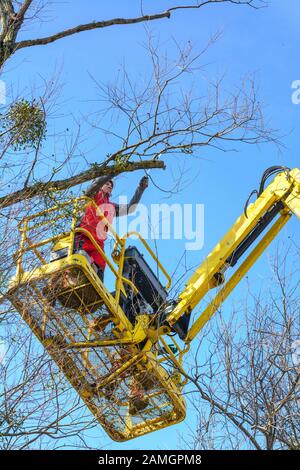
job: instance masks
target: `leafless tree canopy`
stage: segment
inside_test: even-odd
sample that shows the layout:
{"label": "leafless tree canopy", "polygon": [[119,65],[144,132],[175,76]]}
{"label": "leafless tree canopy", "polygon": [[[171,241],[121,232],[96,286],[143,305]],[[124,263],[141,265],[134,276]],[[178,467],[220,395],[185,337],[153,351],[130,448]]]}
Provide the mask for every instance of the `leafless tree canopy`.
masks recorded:
{"label": "leafless tree canopy", "polygon": [[[37,449],[60,448],[64,445],[70,445],[74,448],[87,448],[87,433],[97,425],[79,398],[75,397],[72,389],[63,376],[53,364],[47,353],[43,351],[28,328],[24,327],[22,319],[12,313],[5,316],[5,323],[0,325],[7,335],[1,335],[1,339],[7,346],[5,357],[0,366],[0,375],[3,386],[0,396],[0,446],[1,450],[24,449],[32,448]],[[76,421],[71,418],[76,415]]]}
{"label": "leafless tree canopy", "polygon": [[[75,152],[81,160],[84,153],[82,149],[81,124],[75,123],[73,134],[68,136],[68,147],[59,162],[56,157],[45,153],[42,142],[25,152],[19,151],[21,172],[13,174],[13,178],[9,182],[10,192],[0,196],[0,207],[4,208],[18,202],[42,195],[51,190],[65,190],[101,175],[108,174],[117,175],[122,172],[165,167],[164,157],[176,158],[190,156],[202,157],[205,148],[212,148],[219,152],[236,151],[240,144],[260,144],[269,142],[278,143],[276,130],[272,128],[263,116],[263,104],[259,100],[255,80],[249,75],[236,88],[235,93],[226,92],[222,79],[203,79],[202,74],[207,73],[202,62],[218,37],[212,37],[201,52],[195,53],[190,42],[184,48],[177,45],[177,54],[175,60],[164,56],[155,39],[149,32],[145,46],[149,58],[151,74],[138,83],[132,79],[126,69],[122,70],[114,83],[104,84],[98,81],[97,77],[91,77],[91,81],[96,87],[95,101],[99,103],[98,110],[84,119],[84,125],[89,127],[91,131],[109,141],[113,151],[92,166],[87,163],[88,168],[69,176],[65,171],[69,162],[74,166],[76,161]],[[16,151],[15,142],[31,123],[27,124],[22,121],[22,127],[11,133],[5,127],[2,133],[2,168],[7,174],[7,161]],[[45,83],[46,89],[40,100],[45,116],[51,122],[54,92]],[[48,171],[42,181],[36,179],[35,174],[41,174],[41,167],[45,168],[45,159],[48,163]],[[3,122],[14,104],[10,104],[8,111],[2,117]],[[60,172],[64,173],[64,179],[56,179]],[[64,141],[67,136],[61,135],[59,140]],[[45,140],[53,141],[53,134]],[[54,163],[50,172],[50,161]],[[122,134],[117,130],[122,128]]]}
{"label": "leafless tree canopy", "polygon": [[284,449],[295,450],[300,448],[300,361],[299,332],[300,314],[299,249],[292,244],[277,245],[277,251],[270,263],[271,276],[265,279],[260,292],[254,292],[251,286],[251,273],[249,282],[245,281],[244,286],[248,285],[244,300],[234,307],[229,318],[224,318],[225,308],[218,315],[206,329],[200,341],[190,370],[191,388],[197,425],[197,430],[184,440],[187,445],[193,448],[220,449]]}

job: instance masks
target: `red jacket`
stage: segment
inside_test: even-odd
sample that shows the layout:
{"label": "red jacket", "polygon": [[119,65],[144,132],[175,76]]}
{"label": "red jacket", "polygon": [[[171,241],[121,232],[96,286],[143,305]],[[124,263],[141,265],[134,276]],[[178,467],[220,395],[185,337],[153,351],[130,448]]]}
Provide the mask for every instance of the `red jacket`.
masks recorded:
{"label": "red jacket", "polygon": [[[101,212],[109,222],[111,225],[116,212],[115,205],[109,201],[109,197],[100,190],[93,198],[99,209],[98,211],[92,204],[88,205],[84,216],[80,224],[81,227],[89,231],[101,248],[104,250],[104,243],[107,238],[108,227],[103,218]],[[80,238],[83,240],[82,249],[86,251],[95,263],[104,270],[106,264],[105,260],[96,249],[91,241],[87,237],[83,236]]]}
{"label": "red jacket", "polygon": [[[87,206],[85,214],[80,224],[81,227],[89,231],[101,248],[104,250],[104,243],[107,238],[108,227],[100,213],[102,213],[106,218],[112,225],[114,216],[125,215],[133,211],[135,206],[140,200],[145,188],[140,183],[129,203],[120,205],[110,202],[109,197],[102,192],[99,188],[103,186],[105,182],[111,179],[110,175],[98,178],[85,193],[85,194],[93,199],[99,208],[99,211],[93,206],[91,204]],[[82,242],[82,249],[86,251],[93,261],[104,270],[106,265],[106,263],[103,257],[96,249],[90,240],[86,236],[82,235],[80,239]]]}

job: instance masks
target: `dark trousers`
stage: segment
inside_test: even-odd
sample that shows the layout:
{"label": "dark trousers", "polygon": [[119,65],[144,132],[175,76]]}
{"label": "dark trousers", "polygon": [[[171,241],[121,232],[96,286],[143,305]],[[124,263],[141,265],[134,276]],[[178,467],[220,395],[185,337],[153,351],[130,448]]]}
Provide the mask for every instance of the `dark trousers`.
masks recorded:
{"label": "dark trousers", "polygon": [[94,263],[96,266],[97,267],[97,271],[96,271],[99,278],[103,283],[104,279],[104,272],[103,268],[102,268]]}
{"label": "dark trousers", "polygon": [[[81,250],[85,251],[82,247],[84,242],[83,238],[79,235],[78,234],[75,238],[74,249],[74,253],[78,252]],[[94,262],[93,263],[96,267],[96,272],[100,280],[103,282],[104,278],[104,269],[98,265]]]}

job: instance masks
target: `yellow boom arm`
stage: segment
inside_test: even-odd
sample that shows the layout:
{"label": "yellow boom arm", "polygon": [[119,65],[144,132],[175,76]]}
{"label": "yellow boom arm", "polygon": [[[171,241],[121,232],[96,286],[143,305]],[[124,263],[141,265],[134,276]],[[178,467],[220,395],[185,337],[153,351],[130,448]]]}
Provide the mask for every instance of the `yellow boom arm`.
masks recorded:
{"label": "yellow boom arm", "polygon": [[[278,174],[274,180],[248,209],[246,214],[241,215],[226,234],[191,277],[179,297],[176,306],[166,319],[169,325],[176,328],[176,323],[183,315],[187,318],[211,288],[224,284],[214,298],[195,321],[187,333],[180,335],[187,342],[192,341],[216,311],[263,252],[276,236],[290,218],[293,213],[300,219],[300,170],[296,168],[287,173],[283,172]],[[228,281],[225,282],[224,273],[228,268],[235,265],[237,261],[272,221],[273,223],[271,227]]]}

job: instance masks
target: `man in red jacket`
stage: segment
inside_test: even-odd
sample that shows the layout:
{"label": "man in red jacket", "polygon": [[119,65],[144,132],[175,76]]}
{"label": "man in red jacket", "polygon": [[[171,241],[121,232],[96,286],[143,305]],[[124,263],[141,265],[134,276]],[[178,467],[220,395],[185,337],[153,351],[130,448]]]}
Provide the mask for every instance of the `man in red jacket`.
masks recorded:
{"label": "man in red jacket", "polygon": [[[99,178],[91,185],[85,193],[85,195],[93,199],[99,209],[90,204],[86,209],[86,211],[81,221],[80,226],[90,232],[104,252],[104,243],[107,237],[108,227],[102,216],[102,213],[111,225],[115,216],[126,215],[134,211],[141,198],[144,191],[148,186],[148,177],[144,176],[141,180],[129,204],[117,204],[110,201],[110,197],[113,189],[113,182],[110,175]],[[76,249],[82,249],[91,257],[91,262],[95,264],[97,268],[97,273],[100,279],[103,280],[106,263],[105,260],[87,236],[81,234],[76,241]]]}

